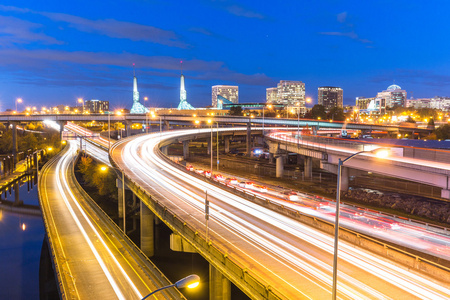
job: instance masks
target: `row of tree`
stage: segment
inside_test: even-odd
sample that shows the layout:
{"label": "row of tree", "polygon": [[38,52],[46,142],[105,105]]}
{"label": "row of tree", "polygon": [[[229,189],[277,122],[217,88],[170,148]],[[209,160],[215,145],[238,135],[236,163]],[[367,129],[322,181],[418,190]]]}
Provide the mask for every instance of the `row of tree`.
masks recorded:
{"label": "row of tree", "polygon": [[[50,147],[56,149],[60,149],[60,141],[59,132],[54,130],[45,128],[40,124],[30,123],[26,128],[30,130],[35,130],[43,133],[37,133],[26,131],[18,131],[17,138],[18,150],[19,152],[28,150],[29,149],[35,150]],[[0,130],[2,134],[0,138],[0,154],[11,154],[13,145],[12,138],[12,130],[8,130],[3,124],[0,124]]]}

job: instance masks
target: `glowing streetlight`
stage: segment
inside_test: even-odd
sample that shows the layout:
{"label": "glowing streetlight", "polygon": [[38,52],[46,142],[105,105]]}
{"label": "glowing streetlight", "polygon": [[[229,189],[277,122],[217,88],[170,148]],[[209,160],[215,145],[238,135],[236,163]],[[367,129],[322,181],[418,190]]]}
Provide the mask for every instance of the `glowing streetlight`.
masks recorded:
{"label": "glowing streetlight", "polygon": [[159,291],[172,287],[181,288],[187,287],[188,288],[196,288],[200,283],[200,278],[198,275],[192,274],[178,281],[174,284],[169,285],[158,289],[154,291],[142,298],[142,300],[143,300],[154,294]]}
{"label": "glowing streetlight", "polygon": [[17,107],[18,103],[22,103],[23,102],[22,98],[17,98],[15,103],[16,105],[15,109],[16,107],[15,111],[18,111],[18,105]]}
{"label": "glowing streetlight", "polygon": [[365,153],[370,153],[375,154],[376,157],[381,158],[386,158],[389,154],[390,148],[377,148],[377,149],[366,151],[360,151],[353,154],[344,159],[339,158],[338,162],[337,177],[336,205],[335,218],[335,231],[333,265],[333,271],[332,294],[332,299],[336,300],[337,278],[337,265],[338,251],[339,229],[339,222],[340,200],[341,176],[341,172],[342,166],[345,162],[360,154]]}
{"label": "glowing streetlight", "polygon": [[83,105],[83,112],[84,114],[84,109],[85,111],[84,106],[84,99],[82,98],[78,98],[78,103],[82,103]]}

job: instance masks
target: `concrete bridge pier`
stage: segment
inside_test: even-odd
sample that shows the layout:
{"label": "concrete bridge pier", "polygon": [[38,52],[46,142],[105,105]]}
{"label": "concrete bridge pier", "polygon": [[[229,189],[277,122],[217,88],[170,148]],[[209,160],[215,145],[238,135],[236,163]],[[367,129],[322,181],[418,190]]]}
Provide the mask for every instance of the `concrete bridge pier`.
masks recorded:
{"label": "concrete bridge pier", "polygon": [[64,127],[66,123],[65,121],[59,121],[58,123],[60,127],[59,132],[60,139],[62,142],[63,136]]}
{"label": "concrete bridge pier", "polygon": [[12,146],[13,164],[13,169],[15,169],[17,161],[18,144],[17,141],[17,124],[16,122],[12,122]]}
{"label": "concrete bridge pier", "polygon": [[210,264],[209,267],[209,299],[222,300],[231,300],[231,284],[229,280],[219,271],[215,267]]}
{"label": "concrete bridge pier", "polygon": [[312,178],[312,170],[313,158],[308,156],[304,156],[304,170],[305,178],[310,179]]}
{"label": "concrete bridge pier", "polygon": [[184,159],[188,159],[189,157],[189,146],[190,142],[188,139],[187,141],[183,141],[183,157]]}
{"label": "concrete bridge pier", "polygon": [[167,156],[168,154],[168,147],[170,146],[165,146],[161,147],[161,152],[165,155]]}
{"label": "concrete bridge pier", "polygon": [[130,121],[125,121],[125,125],[124,123],[125,127],[126,137],[132,136],[131,135],[131,130],[132,122]]}
{"label": "concrete bridge pier", "polygon": [[282,178],[284,173],[284,159],[282,155],[280,155],[276,157],[276,177],[278,178]]}
{"label": "concrete bridge pier", "polygon": [[150,257],[154,256],[154,215],[152,211],[140,200],[140,220],[141,218],[140,227],[140,231],[141,233],[140,237],[141,249],[143,253]]}
{"label": "concrete bridge pier", "polygon": [[224,149],[225,153],[229,153],[230,151],[230,136],[225,136],[224,139]]}
{"label": "concrete bridge pier", "polygon": [[168,120],[164,120],[164,126],[163,130],[167,131],[170,130],[170,122]]}

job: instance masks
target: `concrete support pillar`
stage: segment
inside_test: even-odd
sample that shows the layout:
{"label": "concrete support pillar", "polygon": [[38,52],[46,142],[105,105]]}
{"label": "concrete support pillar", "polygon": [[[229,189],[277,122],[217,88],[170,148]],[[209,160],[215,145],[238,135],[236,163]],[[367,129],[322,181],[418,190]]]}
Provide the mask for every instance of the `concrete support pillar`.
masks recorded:
{"label": "concrete support pillar", "polygon": [[446,189],[442,189],[441,192],[441,197],[446,199],[450,199],[450,190]]}
{"label": "concrete support pillar", "polygon": [[126,121],[125,123],[126,137],[132,136],[131,135],[131,129],[132,123],[130,121]]}
{"label": "concrete support pillar", "polygon": [[58,122],[60,127],[59,131],[60,137],[61,142],[63,138],[64,125],[65,127],[66,122],[62,121]]}
{"label": "concrete support pillar", "polygon": [[274,163],[275,161],[274,157],[274,153],[269,153],[269,163]]}
{"label": "concrete support pillar", "polygon": [[212,143],[212,142],[211,138],[207,138],[207,154],[210,155],[211,155]]}
{"label": "concrete support pillar", "polygon": [[163,130],[167,130],[166,131],[170,129],[170,124],[168,120],[164,120],[164,126]]}
{"label": "concrete support pillar", "polygon": [[312,177],[312,157],[306,156],[304,156],[304,170],[305,178],[311,179]]}
{"label": "concrete support pillar", "polygon": [[183,141],[183,157],[184,159],[188,159],[189,157],[189,145],[190,141],[188,139],[187,141]]}
{"label": "concrete support pillar", "polygon": [[247,156],[250,157],[251,153],[251,124],[249,121],[247,124],[247,131],[246,142]]}
{"label": "concrete support pillar", "polygon": [[277,157],[276,158],[276,176],[277,178],[281,178],[283,177],[284,169],[284,159],[282,155],[281,155]]}
{"label": "concrete support pillar", "polygon": [[117,179],[116,181],[116,185],[118,189],[118,216],[119,218],[123,218],[123,208],[124,202],[123,204],[124,194],[123,196],[124,189],[122,188],[122,184],[123,184],[121,180]]}
{"label": "concrete support pillar", "polygon": [[14,170],[17,162],[18,143],[17,142],[17,124],[18,123],[14,122],[12,124],[12,146],[13,164],[13,168]]}
{"label": "concrete support pillar", "polygon": [[224,149],[225,153],[229,153],[230,149],[229,150],[230,146],[230,136],[225,136],[224,139]]}
{"label": "concrete support pillar", "polygon": [[152,257],[154,254],[154,215],[152,211],[140,200],[140,216],[141,220],[140,227],[141,236],[140,237],[141,251],[149,257]]}
{"label": "concrete support pillar", "polygon": [[341,171],[341,191],[347,191],[349,186],[349,171],[348,167],[342,166]]}
{"label": "concrete support pillar", "polygon": [[167,156],[168,154],[168,146],[164,146],[160,148],[162,149],[161,150],[163,154]]}
{"label": "concrete support pillar", "polygon": [[210,263],[209,268],[209,275],[210,280],[209,285],[209,299],[222,300],[231,300],[231,285],[230,281],[213,266]]}

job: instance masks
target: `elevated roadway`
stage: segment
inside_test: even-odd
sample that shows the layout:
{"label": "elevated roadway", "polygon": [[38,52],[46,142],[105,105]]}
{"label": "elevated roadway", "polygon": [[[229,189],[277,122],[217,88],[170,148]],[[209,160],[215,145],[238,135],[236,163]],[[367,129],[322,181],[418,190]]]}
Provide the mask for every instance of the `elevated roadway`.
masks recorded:
{"label": "elevated roadway", "polygon": [[[389,157],[382,159],[376,159],[373,154],[365,153],[359,155],[345,163],[343,175],[344,179],[343,189],[347,189],[348,181],[348,168],[359,170],[412,181],[439,187],[442,189],[441,197],[450,199],[450,151],[446,150],[422,149],[407,147],[393,146]],[[369,151],[381,147],[389,147],[388,145],[382,144],[376,144],[376,141],[372,142],[364,142],[352,140],[344,140],[331,138],[312,136],[303,136],[297,137],[297,132],[278,131],[270,133],[268,137],[270,144],[270,153],[276,153],[282,151],[299,154],[321,160],[321,167],[330,171],[336,173],[338,158],[344,158],[356,152],[365,150]]]}
{"label": "elevated roadway", "polygon": [[[61,299],[139,299],[160,287],[171,284],[168,280],[99,208],[77,183],[73,171],[73,162],[77,154],[78,143],[70,140],[64,150],[44,166],[39,177],[38,188],[41,208],[48,240],[50,247]],[[183,295],[175,289],[170,289],[159,294],[157,299],[184,299]]]}
{"label": "elevated roadway", "polygon": [[[121,140],[110,149],[110,158],[112,165],[125,172],[127,184],[136,195],[164,222],[210,262],[211,266],[216,269],[253,299],[327,299],[331,296],[333,237],[319,230],[303,224],[291,218],[251,202],[204,180],[186,173],[165,160],[159,149],[160,143],[167,139],[181,138],[186,135],[208,133],[210,129],[185,130],[138,136]],[[433,279],[416,270],[403,267],[382,257],[348,243],[341,242],[339,252],[338,297],[342,299],[364,299],[381,298],[404,299],[446,299],[450,293],[448,283]],[[206,192],[210,205],[208,225],[205,220],[205,204]],[[246,130],[246,128],[236,128],[232,130]]]}

